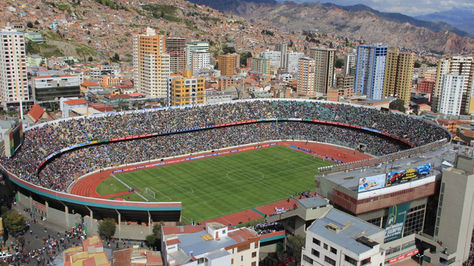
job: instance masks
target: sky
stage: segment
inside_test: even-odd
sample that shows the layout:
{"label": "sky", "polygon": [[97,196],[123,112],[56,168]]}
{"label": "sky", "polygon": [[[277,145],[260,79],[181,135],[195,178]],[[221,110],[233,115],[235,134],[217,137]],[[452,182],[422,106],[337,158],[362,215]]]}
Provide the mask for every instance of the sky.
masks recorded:
{"label": "sky", "polygon": [[[454,8],[459,9],[465,9],[474,10],[474,0],[321,0],[321,2],[329,2],[341,5],[348,5],[363,4],[379,11],[400,13],[412,16],[420,15],[442,11],[446,11]],[[319,0],[291,0],[295,2],[316,2]]]}

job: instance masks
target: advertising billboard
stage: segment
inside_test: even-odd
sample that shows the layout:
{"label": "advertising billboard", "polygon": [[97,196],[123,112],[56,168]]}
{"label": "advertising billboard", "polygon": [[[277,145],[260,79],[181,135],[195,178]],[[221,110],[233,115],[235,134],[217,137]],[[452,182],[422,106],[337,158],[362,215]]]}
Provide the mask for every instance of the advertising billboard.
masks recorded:
{"label": "advertising billboard", "polygon": [[358,192],[364,192],[368,191],[385,187],[385,183],[386,175],[384,174],[380,174],[378,175],[366,177],[363,177],[359,179]]}
{"label": "advertising billboard", "polygon": [[390,186],[403,183],[428,175],[431,169],[431,165],[429,164],[426,164],[418,166],[417,167],[404,170],[396,171],[391,172],[387,174],[386,182],[385,182],[387,187]]}
{"label": "advertising billboard", "polygon": [[401,238],[405,222],[411,202],[404,203],[393,206],[390,207],[388,212],[386,225],[385,242],[387,242]]}

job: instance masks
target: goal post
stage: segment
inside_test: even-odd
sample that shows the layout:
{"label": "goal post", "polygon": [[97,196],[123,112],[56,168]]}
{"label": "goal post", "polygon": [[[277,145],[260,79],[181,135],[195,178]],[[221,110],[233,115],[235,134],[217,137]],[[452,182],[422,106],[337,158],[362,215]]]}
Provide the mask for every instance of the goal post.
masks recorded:
{"label": "goal post", "polygon": [[144,191],[145,194],[152,197],[154,199],[156,199],[156,194],[151,188],[147,187],[146,187]]}

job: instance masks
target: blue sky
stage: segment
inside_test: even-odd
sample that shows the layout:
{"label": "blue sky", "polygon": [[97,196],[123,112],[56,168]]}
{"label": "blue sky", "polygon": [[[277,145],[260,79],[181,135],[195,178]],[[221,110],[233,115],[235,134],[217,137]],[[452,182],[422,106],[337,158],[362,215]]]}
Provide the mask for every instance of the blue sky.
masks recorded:
{"label": "blue sky", "polygon": [[[380,11],[391,12],[396,12],[408,15],[418,15],[449,10],[453,8],[462,9],[474,10],[474,0],[321,0],[321,2],[329,2],[341,5],[346,5],[363,4]],[[319,0],[291,0],[295,2],[316,2]],[[277,0],[282,2],[285,0]]]}

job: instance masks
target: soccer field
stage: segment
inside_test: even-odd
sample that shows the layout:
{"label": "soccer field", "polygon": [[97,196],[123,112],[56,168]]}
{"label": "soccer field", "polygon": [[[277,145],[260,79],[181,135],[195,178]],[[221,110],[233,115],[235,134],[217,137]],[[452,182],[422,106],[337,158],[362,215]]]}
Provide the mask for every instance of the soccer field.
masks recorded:
{"label": "soccer field", "polygon": [[[305,153],[281,146],[272,147],[176,164],[119,174],[115,176],[135,189],[151,201],[181,201],[183,206],[182,215],[185,222],[195,221],[199,222],[218,217],[285,199],[297,193],[307,190],[314,191],[315,183],[314,178],[318,167],[334,164]],[[104,195],[128,190],[127,188],[112,176],[101,183],[96,189],[99,194]],[[145,187],[155,192],[156,198],[153,198],[152,193],[145,193]],[[138,195],[134,195],[128,200],[136,200]]]}

